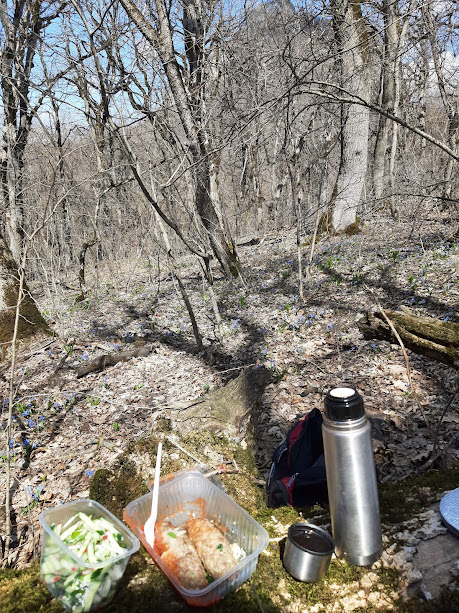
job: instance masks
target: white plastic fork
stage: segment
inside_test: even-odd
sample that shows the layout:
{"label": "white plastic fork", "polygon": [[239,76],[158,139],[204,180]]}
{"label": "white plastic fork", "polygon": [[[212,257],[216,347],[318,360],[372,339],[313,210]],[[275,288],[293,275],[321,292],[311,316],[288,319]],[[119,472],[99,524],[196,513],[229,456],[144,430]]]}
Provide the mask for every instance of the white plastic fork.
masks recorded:
{"label": "white plastic fork", "polygon": [[159,442],[157,451],[154,482],[153,487],[152,498],[151,513],[144,526],[144,532],[147,543],[153,548],[155,535],[155,525],[157,516],[159,483],[162,447],[162,442]]}

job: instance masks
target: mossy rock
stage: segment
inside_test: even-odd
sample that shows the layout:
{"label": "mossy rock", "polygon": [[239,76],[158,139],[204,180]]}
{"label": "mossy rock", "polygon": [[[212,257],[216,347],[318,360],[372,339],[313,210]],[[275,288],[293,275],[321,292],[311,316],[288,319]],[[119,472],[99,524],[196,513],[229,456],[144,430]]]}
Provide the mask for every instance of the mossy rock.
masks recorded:
{"label": "mossy rock", "polygon": [[62,607],[51,596],[45,585],[39,576],[39,564],[35,563],[30,567],[23,570],[0,569],[0,605],[2,613],[62,613]]}

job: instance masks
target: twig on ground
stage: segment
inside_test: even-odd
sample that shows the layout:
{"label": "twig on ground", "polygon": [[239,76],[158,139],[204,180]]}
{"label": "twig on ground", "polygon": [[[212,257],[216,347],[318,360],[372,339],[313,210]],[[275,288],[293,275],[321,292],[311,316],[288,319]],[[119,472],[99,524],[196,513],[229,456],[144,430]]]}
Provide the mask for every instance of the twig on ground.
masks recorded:
{"label": "twig on ground", "polygon": [[169,442],[175,446],[186,455],[188,456],[195,461],[201,466],[206,466],[206,464],[194,456],[186,450],[176,442],[169,436],[166,436],[166,438]]}
{"label": "twig on ground", "polygon": [[219,474],[241,474],[245,476],[256,485],[265,486],[266,482],[263,480],[257,478],[240,469],[233,468],[229,468],[223,464],[222,466],[207,473],[203,476],[207,477]]}
{"label": "twig on ground", "polygon": [[265,613],[265,611],[263,607],[259,597],[257,593],[256,589],[253,583],[252,582],[251,588],[254,594],[256,600],[261,612],[264,613]]}
{"label": "twig on ground", "polygon": [[421,412],[422,416],[432,438],[434,440],[434,433],[423,407],[420,402],[412,381],[410,364],[407,352],[403,342],[393,323],[387,315],[373,291],[368,286],[364,286],[373,296],[384,319],[389,326],[400,346],[404,357],[407,374],[408,382],[410,388],[417,406]]}

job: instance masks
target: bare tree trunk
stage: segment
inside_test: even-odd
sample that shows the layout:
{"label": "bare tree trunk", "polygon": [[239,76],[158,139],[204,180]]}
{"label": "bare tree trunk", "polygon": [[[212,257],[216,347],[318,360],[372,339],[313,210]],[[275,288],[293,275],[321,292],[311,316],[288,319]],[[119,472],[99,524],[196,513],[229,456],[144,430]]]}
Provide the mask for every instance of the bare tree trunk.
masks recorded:
{"label": "bare tree trunk", "polygon": [[[431,2],[423,5],[422,11],[424,20],[431,49],[432,58],[442,101],[444,107],[448,118],[447,137],[447,142],[450,149],[457,150],[457,146],[459,142],[459,112],[457,108],[457,102],[454,95],[451,97],[447,90],[445,75],[443,68],[437,43],[437,37],[432,17],[432,9]],[[446,166],[444,180],[443,197],[450,200],[452,193],[452,184],[453,170],[456,162],[451,156]]]}
{"label": "bare tree trunk", "polygon": [[[185,287],[182,280],[179,267],[177,264],[167,232],[163,222],[157,211],[155,209],[155,216],[156,224],[155,233],[157,233],[157,228],[159,228],[166,251],[172,273],[175,277],[179,286],[180,292],[189,316],[197,346],[200,351],[203,348],[202,337],[200,333],[192,305]],[[154,184],[151,165],[150,168],[150,174],[152,194],[155,194],[154,188]]]}
{"label": "bare tree trunk", "polygon": [[[341,153],[340,166],[332,203],[332,225],[334,232],[343,231],[355,222],[364,187],[367,168],[369,128],[369,109],[359,105],[343,103],[341,109]],[[362,14],[360,1],[335,0],[333,6],[335,11],[334,20],[335,37],[337,42],[342,83],[346,90],[367,100],[369,93],[369,80],[365,67],[370,56],[367,33]]]}
{"label": "bare tree trunk", "polygon": [[[404,19],[398,40],[394,63],[394,89],[393,114],[398,115],[400,106],[401,88],[401,67],[402,49],[408,27],[410,15],[415,4],[416,0],[411,0],[407,13]],[[392,126],[392,135],[389,166],[390,207],[392,217],[398,220],[399,213],[396,204],[395,186],[396,178],[396,158],[398,146],[399,123],[393,121]]]}
{"label": "bare tree trunk", "polygon": [[[34,112],[29,105],[30,100],[31,76],[39,37],[46,26],[54,17],[47,12],[53,3],[46,4],[41,0],[27,0],[9,5],[3,0],[0,4],[0,20],[3,32],[0,44],[0,82],[3,106],[3,129],[2,148],[0,156],[0,179],[5,215],[4,224],[5,232],[11,251],[16,262],[20,262],[24,239],[23,200],[23,177],[25,149],[31,129]],[[44,96],[42,91],[36,106],[39,107]],[[59,11],[57,2],[53,9]]]}
{"label": "bare tree trunk", "polygon": [[[55,120],[55,127],[57,140],[58,160],[59,175],[63,189],[65,189],[65,183],[66,179],[65,175],[64,156],[64,152],[61,121],[59,115],[59,107],[53,95],[51,99]],[[59,242],[61,255],[65,252],[64,246],[65,244],[67,247],[70,261],[74,261],[73,252],[70,248],[71,237],[68,199],[64,196],[62,199],[62,237]],[[60,245],[62,241],[64,245]]]}
{"label": "bare tree trunk", "polygon": [[[383,109],[393,112],[394,108],[395,86],[395,68],[394,64],[398,47],[398,28],[397,15],[398,11],[397,2],[393,0],[383,0],[382,5],[384,24],[384,45],[382,65],[381,94],[381,100],[380,104]],[[379,114],[379,123],[375,146],[373,176],[374,193],[376,198],[380,199],[384,192],[386,184],[386,153],[388,148],[390,127],[391,123],[385,115]]]}
{"label": "bare tree trunk", "polygon": [[206,119],[202,116],[205,87],[203,70],[205,38],[202,18],[202,7],[199,0],[188,0],[184,3],[182,20],[184,32],[184,42],[189,71],[186,75],[189,83],[184,82],[184,70],[177,58],[169,11],[164,0],[155,0],[156,13],[154,16],[157,29],[152,26],[133,0],[121,0],[124,9],[148,41],[158,51],[187,141],[187,145],[191,160],[195,186],[195,204],[198,214],[205,229],[213,252],[227,276],[240,276],[241,268],[236,251],[236,247],[226,227],[222,227],[211,197],[210,166],[210,146],[204,125]]}
{"label": "bare tree trunk", "polygon": [[20,287],[20,276],[17,265],[4,237],[0,233],[0,360],[5,358],[8,354],[14,334],[15,324],[16,307],[19,302],[19,318],[17,326],[17,340],[43,335],[50,335],[51,331],[39,311],[24,281],[22,293],[19,297]]}

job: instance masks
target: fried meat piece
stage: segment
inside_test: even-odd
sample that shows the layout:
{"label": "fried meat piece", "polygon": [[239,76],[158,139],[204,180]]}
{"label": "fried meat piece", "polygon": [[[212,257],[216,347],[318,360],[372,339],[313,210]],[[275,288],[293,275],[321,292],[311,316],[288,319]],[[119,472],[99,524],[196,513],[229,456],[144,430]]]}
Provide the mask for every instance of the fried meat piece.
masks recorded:
{"label": "fried meat piece", "polygon": [[184,530],[180,530],[174,527],[172,523],[166,520],[163,520],[156,523],[155,528],[155,544],[159,551],[161,559],[177,578],[183,587],[190,589],[201,589],[207,587],[208,583],[206,573],[195,548]]}
{"label": "fried meat piece", "polygon": [[213,579],[217,579],[236,565],[236,561],[233,556],[230,544],[220,530],[210,520],[199,518],[192,518],[187,521],[185,526],[189,537],[195,548],[205,568]]}

